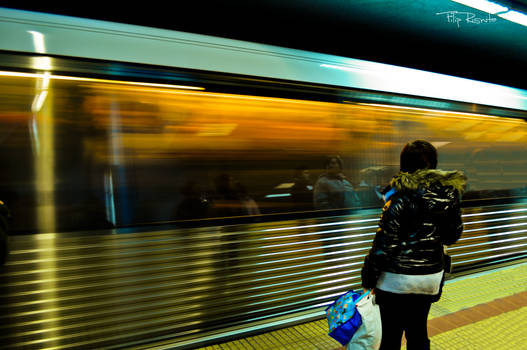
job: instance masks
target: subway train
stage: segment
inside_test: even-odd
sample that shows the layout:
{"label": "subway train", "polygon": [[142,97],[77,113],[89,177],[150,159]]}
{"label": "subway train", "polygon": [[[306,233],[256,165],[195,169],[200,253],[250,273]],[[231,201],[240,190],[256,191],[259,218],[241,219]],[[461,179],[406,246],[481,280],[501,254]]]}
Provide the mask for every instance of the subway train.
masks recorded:
{"label": "subway train", "polygon": [[[132,348],[185,349],[324,317],[324,308],[343,291],[360,287],[360,267],[372,241],[383,203],[379,191],[398,170],[400,148],[413,139],[425,139],[437,146],[440,168],[463,170],[469,181],[462,203],[465,230],[459,242],[448,249],[453,258],[452,277],[525,260],[527,250],[527,91],[503,86],[373,62],[188,33],[123,24],[0,8],[0,165],[0,199],[10,207],[9,257],[0,270],[0,349]],[[355,194],[351,202],[330,207],[318,206],[313,194],[328,156],[340,155],[342,170]]]}

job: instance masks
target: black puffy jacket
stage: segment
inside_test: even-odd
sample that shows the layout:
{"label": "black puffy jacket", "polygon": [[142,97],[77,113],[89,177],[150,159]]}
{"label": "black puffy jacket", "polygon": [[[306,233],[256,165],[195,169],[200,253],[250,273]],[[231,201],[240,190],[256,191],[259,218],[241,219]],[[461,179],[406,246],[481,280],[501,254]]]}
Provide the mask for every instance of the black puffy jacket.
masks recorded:
{"label": "black puffy jacket", "polygon": [[411,275],[419,275],[436,273],[443,270],[444,262],[443,245],[450,245],[455,243],[459,238],[463,229],[461,217],[460,199],[466,183],[466,178],[462,172],[454,171],[430,170],[418,170],[412,174],[401,172],[391,180],[390,186],[397,191],[386,202],[381,215],[376,235],[371,249],[366,257],[362,271],[362,283],[364,288],[374,288],[382,271]]}

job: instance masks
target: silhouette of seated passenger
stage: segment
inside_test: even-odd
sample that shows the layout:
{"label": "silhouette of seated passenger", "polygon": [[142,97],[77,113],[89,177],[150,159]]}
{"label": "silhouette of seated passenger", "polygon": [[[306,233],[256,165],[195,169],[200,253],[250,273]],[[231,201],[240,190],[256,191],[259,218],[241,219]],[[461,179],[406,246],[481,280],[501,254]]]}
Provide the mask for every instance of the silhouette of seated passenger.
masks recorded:
{"label": "silhouette of seated passenger", "polygon": [[330,156],[326,159],[325,166],[326,172],[320,176],[315,185],[314,194],[314,203],[315,209],[335,209],[356,207],[359,206],[359,199],[353,188],[353,187],[342,172],[342,159],[338,156]]}
{"label": "silhouette of seated passenger", "polygon": [[215,179],[215,186],[216,190],[213,203],[213,212],[216,217],[229,217],[253,215],[260,215],[260,211],[255,201],[249,195],[245,187],[236,180],[230,174],[220,174]]}
{"label": "silhouette of seated passenger", "polygon": [[241,184],[235,180],[234,186],[240,201],[244,215],[259,215],[261,214],[258,206],[252,197],[251,198],[245,187]]}
{"label": "silhouette of seated passenger", "polygon": [[311,179],[310,173],[308,169],[304,167],[299,167],[295,170],[294,179],[293,177],[294,184],[291,188],[291,198],[295,205],[295,209],[300,210],[313,210],[313,183]]}
{"label": "silhouette of seated passenger", "polygon": [[200,187],[198,183],[193,180],[189,180],[183,187],[181,191],[183,198],[177,209],[176,214],[177,219],[185,220],[205,218],[208,214],[208,210],[209,202],[202,192]]}

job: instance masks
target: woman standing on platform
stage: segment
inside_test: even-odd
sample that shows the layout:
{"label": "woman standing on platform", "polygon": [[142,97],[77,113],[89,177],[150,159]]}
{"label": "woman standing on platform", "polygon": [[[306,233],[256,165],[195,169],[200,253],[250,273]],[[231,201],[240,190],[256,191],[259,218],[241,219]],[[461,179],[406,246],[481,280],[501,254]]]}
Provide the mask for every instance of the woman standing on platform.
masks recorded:
{"label": "woman standing on platform", "polygon": [[375,289],[376,301],[380,307],[382,323],[382,336],[381,349],[400,349],[403,331],[405,333],[408,350],[423,350],[430,349],[430,343],[427,332],[427,318],[432,303],[439,300],[444,280],[445,266],[444,245],[454,244],[459,238],[463,229],[461,217],[460,199],[466,184],[466,178],[462,172],[436,170],[437,162],[437,152],[434,146],[427,141],[417,140],[405,145],[400,156],[400,172],[393,177],[384,195],[385,202],[372,247],[365,259],[362,271],[362,284],[365,289]]}

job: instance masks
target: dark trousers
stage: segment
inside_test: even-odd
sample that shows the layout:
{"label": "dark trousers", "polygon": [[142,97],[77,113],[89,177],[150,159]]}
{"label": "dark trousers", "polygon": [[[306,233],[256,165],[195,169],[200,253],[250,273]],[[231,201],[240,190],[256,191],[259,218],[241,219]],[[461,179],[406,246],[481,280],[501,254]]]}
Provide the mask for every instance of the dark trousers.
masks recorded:
{"label": "dark trousers", "polygon": [[382,324],[382,338],[380,350],[400,350],[402,337],[404,331],[407,342],[407,350],[430,350],[430,343],[427,332],[427,320],[431,305],[431,301],[429,297],[422,295],[402,295],[376,290],[376,299],[380,309]]}

